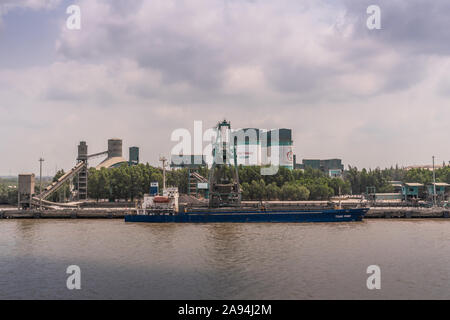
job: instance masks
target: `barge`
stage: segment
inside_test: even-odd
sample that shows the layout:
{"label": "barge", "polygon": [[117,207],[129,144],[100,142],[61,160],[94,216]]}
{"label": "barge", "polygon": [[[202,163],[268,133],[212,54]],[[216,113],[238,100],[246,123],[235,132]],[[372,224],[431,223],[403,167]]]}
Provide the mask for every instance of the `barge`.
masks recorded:
{"label": "barge", "polygon": [[221,210],[217,210],[208,208],[203,208],[199,209],[195,209],[184,212],[149,212],[145,214],[125,215],[125,222],[169,223],[225,223],[229,222],[240,223],[247,223],[267,222],[271,223],[318,222],[340,222],[361,221],[370,208],[332,209],[306,210],[248,210],[237,208],[226,208]]}

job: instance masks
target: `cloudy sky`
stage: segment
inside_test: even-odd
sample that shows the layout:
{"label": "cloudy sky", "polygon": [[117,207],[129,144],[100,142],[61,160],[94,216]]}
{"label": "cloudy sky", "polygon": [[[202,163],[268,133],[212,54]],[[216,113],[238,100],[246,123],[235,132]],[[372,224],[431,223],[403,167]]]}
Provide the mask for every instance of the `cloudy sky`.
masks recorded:
{"label": "cloudy sky", "polygon": [[[91,153],[106,150],[107,138],[118,137],[124,139],[124,155],[132,144],[141,147],[141,160],[156,164],[160,153],[169,154],[175,143],[170,141],[171,132],[178,128],[193,129],[193,120],[202,120],[206,129],[225,117],[231,121],[233,127],[293,128],[296,158],[342,158],[345,164],[374,168],[395,165],[427,164],[435,154],[439,162],[450,160],[449,136],[450,118],[450,0],[440,0],[202,0],[0,0],[0,175],[15,174],[22,172],[38,172],[38,157],[46,158],[44,174],[54,174],[56,168],[68,169],[74,165],[79,140],[86,140]],[[381,30],[368,30],[366,7],[375,3],[381,7]],[[81,7],[81,30],[68,30],[66,9],[71,3]]]}

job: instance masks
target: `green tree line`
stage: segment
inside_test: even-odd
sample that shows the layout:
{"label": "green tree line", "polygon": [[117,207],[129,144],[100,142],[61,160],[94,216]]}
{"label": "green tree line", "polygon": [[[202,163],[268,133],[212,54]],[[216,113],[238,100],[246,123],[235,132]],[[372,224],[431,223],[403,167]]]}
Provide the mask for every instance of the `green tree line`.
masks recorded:
{"label": "green tree line", "polygon": [[[333,196],[341,194],[352,194],[356,195],[365,193],[368,187],[375,187],[376,192],[394,192],[389,181],[416,182],[424,184],[433,182],[433,175],[431,170],[421,169],[414,169],[408,170],[396,167],[369,170],[365,169],[359,170],[355,167],[349,166],[342,178],[332,178],[319,170],[308,168],[304,170],[291,170],[281,167],[276,175],[260,175],[261,168],[256,166],[239,166],[238,169],[243,199],[248,200],[326,200]],[[134,200],[149,192],[151,182],[158,182],[161,190],[163,177],[162,169],[145,164],[134,166],[125,165],[116,168],[96,170],[95,168],[90,168],[88,178],[88,194],[91,199],[126,200]],[[188,193],[188,169],[166,170],[166,185],[175,186],[179,188],[180,193]],[[17,200],[17,189],[8,187],[11,183],[0,182],[0,204],[15,204]],[[450,165],[436,170],[436,181],[450,183]],[[68,184],[49,200],[58,201],[68,195]],[[202,167],[199,172],[203,177],[208,178],[209,170]],[[59,171],[53,180],[63,175],[65,171]],[[227,175],[232,176],[231,168],[228,168]]]}
{"label": "green tree line", "polygon": [[[291,170],[281,167],[276,175],[261,175],[261,168],[257,166],[239,166],[238,171],[241,187],[243,200],[327,200],[336,195],[343,194],[352,194],[357,195],[365,193],[368,187],[375,187],[376,192],[392,192],[393,188],[389,181],[417,182],[425,184],[432,182],[432,171],[424,169],[416,169],[406,170],[402,168],[395,168],[367,170],[349,166],[345,171],[342,178],[333,178],[317,169],[308,168],[304,170]],[[161,168],[152,167],[148,164],[140,164],[132,167],[124,165],[117,168],[96,170],[92,167],[89,171],[89,197],[94,199],[125,200],[133,200],[140,197],[149,192],[150,182],[157,181],[161,189],[163,176]],[[188,193],[188,169],[166,170],[166,185],[175,186],[179,188],[180,193]],[[450,183],[450,167],[447,166],[436,170],[437,181]],[[199,173],[207,179],[210,171],[206,168],[201,168]],[[228,168],[227,176],[231,177],[233,168]]]}
{"label": "green tree line", "polygon": [[[336,178],[331,178],[317,170],[310,169],[304,170],[290,170],[282,167],[276,175],[266,176],[260,174],[260,167],[246,167],[240,166],[238,169],[243,198],[250,200],[278,199],[283,200],[325,200],[341,191],[342,194],[350,192],[351,187],[348,181]],[[88,193],[90,198],[97,200],[101,199],[118,200],[133,200],[140,197],[149,192],[150,182],[158,182],[161,189],[163,179],[162,170],[148,165],[140,164],[136,166],[123,166],[116,168],[98,170],[90,168],[88,178]],[[188,193],[188,169],[166,170],[166,186],[176,186],[181,193]],[[201,168],[199,174],[208,179],[209,172],[208,168]],[[232,176],[231,167],[226,174]]]}

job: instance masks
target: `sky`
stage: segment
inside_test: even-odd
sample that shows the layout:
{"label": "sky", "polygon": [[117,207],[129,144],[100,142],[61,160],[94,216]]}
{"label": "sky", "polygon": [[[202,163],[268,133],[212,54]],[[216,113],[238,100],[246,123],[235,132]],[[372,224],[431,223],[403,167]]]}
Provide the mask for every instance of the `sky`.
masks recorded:
{"label": "sky", "polygon": [[[293,130],[294,149],[297,159],[326,158],[342,158],[345,165],[369,168],[429,164],[434,154],[438,163],[450,161],[449,135],[450,119],[450,2],[446,0],[303,0],[62,0],[0,0],[0,176],[39,171],[39,158],[44,156],[44,175],[53,175],[56,169],[74,167],[79,141],[87,141],[90,154],[106,150],[108,138],[123,138],[125,158],[131,145],[140,147],[142,161],[157,165],[160,154],[168,155],[177,142],[171,141],[171,133],[180,127],[193,131],[194,121],[203,121],[204,131],[225,118],[231,121],[232,127],[289,128]],[[66,8],[73,4],[81,8],[81,30],[68,30]],[[367,6],[377,4],[381,10],[381,29],[370,30],[366,24],[368,17]]]}

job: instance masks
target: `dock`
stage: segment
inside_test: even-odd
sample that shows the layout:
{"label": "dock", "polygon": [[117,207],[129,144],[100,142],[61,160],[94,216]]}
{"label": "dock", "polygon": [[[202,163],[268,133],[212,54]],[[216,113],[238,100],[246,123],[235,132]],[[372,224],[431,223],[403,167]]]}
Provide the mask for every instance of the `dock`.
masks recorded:
{"label": "dock", "polygon": [[376,208],[371,208],[364,218],[369,219],[379,219],[383,218],[386,219],[397,219],[401,218],[405,219],[409,219],[438,218],[450,218],[450,212],[448,209],[440,208],[423,208],[405,207],[401,208],[395,207],[390,208],[388,207],[374,207]]}
{"label": "dock", "polygon": [[37,210],[16,210],[0,211],[0,219],[123,219],[126,215],[132,212],[129,210],[106,210],[84,209],[76,209],[74,210],[45,210],[41,211]]}
{"label": "dock", "polygon": [[[98,208],[96,209],[91,208],[87,209],[72,209],[50,210],[45,210],[41,211],[37,210],[6,210],[0,211],[0,219],[123,219],[127,215],[133,213],[135,209],[125,208]],[[426,208],[404,207],[376,207],[370,209],[364,219],[423,219],[427,218],[442,219],[450,219],[450,210],[443,208]]]}

